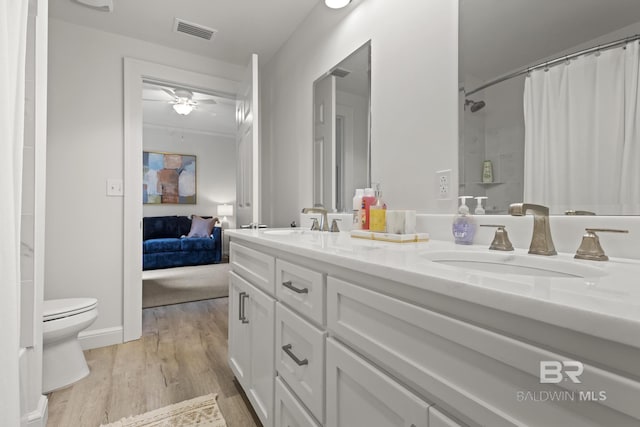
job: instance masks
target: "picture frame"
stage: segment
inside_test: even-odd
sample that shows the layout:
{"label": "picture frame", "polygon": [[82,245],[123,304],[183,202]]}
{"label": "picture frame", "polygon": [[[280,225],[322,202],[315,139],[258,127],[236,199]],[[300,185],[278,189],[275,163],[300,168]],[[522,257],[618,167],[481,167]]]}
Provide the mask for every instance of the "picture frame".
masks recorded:
{"label": "picture frame", "polygon": [[143,151],[143,204],[197,204],[197,178],[196,155],[147,151]]}

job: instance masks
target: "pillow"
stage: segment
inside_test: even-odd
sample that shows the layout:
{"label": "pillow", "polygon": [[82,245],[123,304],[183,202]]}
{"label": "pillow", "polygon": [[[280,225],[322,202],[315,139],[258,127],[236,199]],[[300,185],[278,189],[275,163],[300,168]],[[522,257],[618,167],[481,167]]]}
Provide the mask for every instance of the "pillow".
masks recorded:
{"label": "pillow", "polygon": [[206,219],[196,215],[192,216],[191,228],[189,233],[186,237],[209,237],[211,234],[214,226],[217,221],[217,218]]}

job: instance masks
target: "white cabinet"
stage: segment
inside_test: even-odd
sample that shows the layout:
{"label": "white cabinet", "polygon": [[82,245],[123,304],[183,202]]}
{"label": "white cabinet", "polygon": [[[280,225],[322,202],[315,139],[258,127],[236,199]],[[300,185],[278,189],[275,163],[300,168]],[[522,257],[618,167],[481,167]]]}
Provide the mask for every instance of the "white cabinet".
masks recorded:
{"label": "white cabinet", "polygon": [[229,362],[233,372],[245,391],[256,413],[265,427],[273,426],[274,378],[274,344],[275,300],[233,272],[230,275],[229,337]]}
{"label": "white cabinet", "polygon": [[246,319],[245,308],[249,293],[250,288],[246,281],[239,279],[236,275],[232,273],[229,282],[229,307],[228,336],[229,362],[232,370],[238,381],[242,384],[247,383],[249,375],[251,350],[250,339],[249,323]]}
{"label": "white cabinet", "polygon": [[[523,425],[637,426],[640,414],[636,396],[640,395],[640,380],[609,367],[607,358],[591,359],[581,346],[565,347],[554,341],[526,339],[492,326],[487,317],[512,322],[514,317],[472,306],[468,317],[461,316],[459,309],[449,311],[457,302],[399,282],[361,274],[357,269],[312,259],[300,254],[298,246],[270,248],[259,238],[243,237],[231,243],[232,276],[230,286],[229,329],[229,362],[264,426],[317,427],[401,426],[406,427],[516,426]],[[581,383],[540,384],[540,362],[573,360],[584,355]],[[519,330],[546,327],[522,316],[515,321]],[[535,391],[553,392],[570,400],[536,399]],[[566,331],[566,340],[585,343],[588,337]],[[606,391],[606,400],[592,399],[594,391]],[[637,352],[623,353],[631,366]]]}
{"label": "white cabinet", "polygon": [[284,383],[281,378],[276,378],[275,411],[275,427],[319,427],[320,425],[308,413],[304,407]]}
{"label": "white cabinet", "polygon": [[311,270],[289,262],[278,259],[276,262],[276,278],[275,282],[276,290],[276,294],[279,301],[284,303],[291,307],[303,316],[320,325],[324,325],[324,306],[325,284],[324,275],[319,272]]}
{"label": "white cabinet", "polygon": [[412,393],[400,384],[377,368],[331,338],[327,342],[326,364],[327,374],[327,426],[336,427],[370,426],[383,427],[391,426],[404,427],[428,427],[428,410],[430,405]]}
{"label": "white cabinet", "polygon": [[283,378],[297,396],[309,409],[317,420],[324,421],[324,405],[325,385],[324,376],[324,360],[325,332],[317,328],[281,304],[277,302],[276,315],[276,368],[279,376]]}
{"label": "white cabinet", "polygon": [[463,427],[462,425],[456,422],[441,412],[435,407],[433,406],[429,408],[429,427]]}

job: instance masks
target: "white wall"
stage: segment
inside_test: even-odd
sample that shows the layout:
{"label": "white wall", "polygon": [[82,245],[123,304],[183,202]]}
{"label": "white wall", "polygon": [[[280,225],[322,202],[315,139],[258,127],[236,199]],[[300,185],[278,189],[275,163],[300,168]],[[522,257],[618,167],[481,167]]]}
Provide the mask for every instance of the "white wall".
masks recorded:
{"label": "white wall", "polygon": [[[145,204],[143,208],[143,216],[186,215],[217,216],[217,205],[226,203],[234,205],[235,197],[236,150],[234,136],[211,135],[145,125],[143,129],[143,151],[167,152],[192,155],[196,155],[196,163],[197,195],[195,205],[167,204],[163,205]],[[234,218],[228,218],[231,226]]]}
{"label": "white wall", "polygon": [[[267,65],[262,70],[262,102],[263,183],[264,217],[271,226],[285,226],[298,217],[301,208],[312,204],[312,84],[316,79],[371,38],[372,83],[372,180],[382,183],[389,208],[408,208],[442,212],[454,212],[455,201],[437,202],[435,195],[435,171],[450,168],[457,171],[458,2],[449,0],[404,0],[400,8],[397,2],[385,0],[356,0],[346,9],[339,11],[330,10],[320,3]],[[452,187],[457,189],[457,174],[454,172]]]}
{"label": "white wall", "polygon": [[100,315],[90,330],[117,328],[122,326],[123,304],[123,197],[106,197],[106,179],[123,177],[123,57],[131,57],[234,80],[238,80],[244,68],[176,50],[51,19],[49,27],[49,71],[47,185],[45,299],[69,297],[91,296],[98,298]]}

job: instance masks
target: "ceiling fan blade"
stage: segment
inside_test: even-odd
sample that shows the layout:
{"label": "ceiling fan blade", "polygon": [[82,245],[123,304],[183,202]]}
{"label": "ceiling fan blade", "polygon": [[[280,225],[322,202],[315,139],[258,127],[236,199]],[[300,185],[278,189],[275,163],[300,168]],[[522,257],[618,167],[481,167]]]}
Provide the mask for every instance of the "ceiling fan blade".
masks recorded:
{"label": "ceiling fan blade", "polygon": [[151,99],[143,98],[143,101],[157,102],[161,102],[166,103],[170,101],[165,100],[155,99]]}
{"label": "ceiling fan blade", "polygon": [[171,90],[163,87],[161,87],[161,91],[162,90],[168,94],[173,98],[177,98],[176,97],[175,93]]}
{"label": "ceiling fan blade", "polygon": [[200,104],[209,104],[213,105],[218,103],[213,99],[196,99],[195,101]]}

